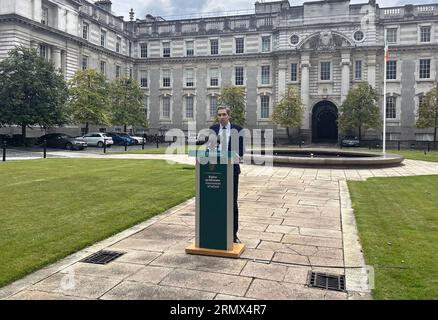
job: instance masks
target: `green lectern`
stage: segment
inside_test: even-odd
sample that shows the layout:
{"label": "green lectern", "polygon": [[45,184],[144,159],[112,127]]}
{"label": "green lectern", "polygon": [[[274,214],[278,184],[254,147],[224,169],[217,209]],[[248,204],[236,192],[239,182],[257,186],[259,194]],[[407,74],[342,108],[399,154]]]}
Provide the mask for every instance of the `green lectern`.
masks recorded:
{"label": "green lectern", "polygon": [[194,244],[186,248],[186,253],[195,254],[221,256],[238,258],[246,247],[240,243],[233,243],[233,172],[232,153],[228,152],[224,154],[202,150],[204,151],[190,152],[189,155],[196,155],[196,240]]}

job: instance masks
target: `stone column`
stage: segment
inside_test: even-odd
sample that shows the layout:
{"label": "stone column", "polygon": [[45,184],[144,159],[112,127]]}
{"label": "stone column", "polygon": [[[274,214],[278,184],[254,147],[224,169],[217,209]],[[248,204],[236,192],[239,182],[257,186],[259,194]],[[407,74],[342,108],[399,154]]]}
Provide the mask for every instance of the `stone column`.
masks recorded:
{"label": "stone column", "polygon": [[310,76],[310,56],[307,52],[301,55],[301,96],[302,102],[304,106],[304,116],[303,118],[302,129],[310,130],[310,123],[309,119],[311,111],[309,92]]}
{"label": "stone column", "polygon": [[61,49],[56,47],[53,47],[52,50],[52,61],[54,65],[56,70],[61,69]]}
{"label": "stone column", "polygon": [[351,64],[350,57],[350,53],[349,51],[347,52],[342,52],[341,55],[342,58],[341,63],[342,72],[341,85],[341,102],[342,104],[345,100],[348,94],[350,87],[350,68]]}
{"label": "stone column", "polygon": [[286,90],[286,82],[287,66],[287,61],[282,59],[280,59],[278,65],[278,78],[277,89],[278,87],[277,96],[277,100],[279,101]]}
{"label": "stone column", "polygon": [[374,88],[376,88],[376,54],[375,52],[373,53],[368,54],[367,67],[367,74],[368,72],[367,79],[368,83]]}

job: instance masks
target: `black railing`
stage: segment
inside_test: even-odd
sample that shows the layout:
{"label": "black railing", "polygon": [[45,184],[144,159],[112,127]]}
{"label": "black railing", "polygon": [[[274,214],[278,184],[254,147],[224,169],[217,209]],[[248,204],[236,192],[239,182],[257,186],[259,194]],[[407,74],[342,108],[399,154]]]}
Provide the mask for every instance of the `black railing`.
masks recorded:
{"label": "black railing", "polygon": [[[386,140],[386,149],[395,150],[419,150],[423,151],[426,150],[427,152],[434,151],[438,150],[438,142],[428,141],[404,140]],[[383,140],[374,139],[376,140],[360,140],[360,146],[365,147],[371,149],[381,149],[383,144]]]}

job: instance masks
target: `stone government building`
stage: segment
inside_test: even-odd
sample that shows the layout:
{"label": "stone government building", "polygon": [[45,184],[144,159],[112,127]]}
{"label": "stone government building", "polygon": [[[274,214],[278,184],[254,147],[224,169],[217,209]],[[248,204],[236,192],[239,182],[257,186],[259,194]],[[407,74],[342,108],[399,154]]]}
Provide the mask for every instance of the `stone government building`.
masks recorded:
{"label": "stone government building", "polygon": [[[111,79],[123,75],[137,79],[145,93],[145,108],[152,128],[180,128],[187,131],[187,122],[195,119],[199,130],[210,125],[216,112],[217,98],[222,86],[235,85],[245,88],[247,104],[247,128],[274,129],[277,137],[285,136],[286,130],[273,124],[270,117],[274,106],[289,84],[298,90],[306,107],[301,129],[292,130],[295,136],[299,135],[308,142],[336,141],[340,134],[336,122],[338,111],[350,88],[361,81],[367,81],[379,91],[381,98],[379,102],[383,107],[383,85],[384,39],[385,29],[390,47],[390,59],[388,63],[387,140],[432,140],[432,130],[414,128],[419,104],[423,96],[438,79],[438,4],[408,5],[382,9],[374,0],[360,4],[351,4],[349,0],[331,0],[307,2],[299,6],[292,6],[288,1],[256,2],[254,11],[249,14],[195,17],[167,20],[149,15],[141,19],[135,19],[133,11],[129,13],[129,22],[111,12],[111,1],[61,0],[0,0],[0,59],[6,58],[8,51],[18,45],[36,48],[43,57],[53,62],[63,73],[68,81],[79,68],[95,68]],[[49,130],[79,135],[82,128],[74,125]],[[381,138],[381,132],[369,129],[366,133],[367,138]],[[19,128],[2,128],[1,133],[19,133]],[[91,127],[91,130],[112,130],[121,131],[121,127],[109,128]],[[37,136],[43,133],[40,129],[29,130],[29,136]]]}

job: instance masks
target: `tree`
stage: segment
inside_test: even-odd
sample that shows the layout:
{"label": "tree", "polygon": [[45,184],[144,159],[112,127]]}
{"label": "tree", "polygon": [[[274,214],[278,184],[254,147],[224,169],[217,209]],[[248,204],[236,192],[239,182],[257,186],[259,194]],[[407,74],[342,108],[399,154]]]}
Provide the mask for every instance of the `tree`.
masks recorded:
{"label": "tree", "polygon": [[280,101],[275,107],[272,115],[272,119],[274,123],[282,127],[286,127],[288,138],[290,138],[290,133],[289,128],[300,128],[303,116],[304,108],[301,98],[293,87],[289,86],[286,91],[282,96]]}
{"label": "tree", "polygon": [[121,78],[117,78],[111,83],[110,88],[112,123],[124,126],[124,132],[127,132],[127,125],[137,125],[147,127],[148,123],[144,109],[144,95],[140,88],[139,84],[137,82],[125,77]]}
{"label": "tree", "polygon": [[357,128],[359,132],[359,141],[362,137],[362,128],[380,128],[382,123],[380,111],[377,104],[378,96],[377,91],[370,85],[366,82],[361,82],[357,87],[350,90],[345,101],[340,108],[340,115],[338,121],[340,128],[344,131]]}
{"label": "tree", "polygon": [[77,123],[86,123],[86,134],[89,130],[89,124],[102,125],[111,126],[111,113],[109,91],[109,86],[106,80],[105,76],[93,69],[78,70],[69,83],[69,90],[70,98],[68,104],[68,111],[72,122]]}
{"label": "tree", "polygon": [[17,47],[9,52],[8,57],[0,62],[0,125],[21,125],[23,142],[24,143],[26,136],[26,128],[32,126],[38,125],[45,128],[57,125],[59,126],[66,123],[65,104],[68,98],[68,93],[65,81],[63,75],[56,71],[54,65],[40,57],[35,49],[28,49],[24,47]]}
{"label": "tree", "polygon": [[437,139],[438,115],[438,82],[436,82],[434,87],[425,95],[419,107],[418,118],[416,125],[419,128],[434,128],[434,145],[436,145]]}
{"label": "tree", "polygon": [[245,119],[246,115],[245,106],[246,103],[245,98],[245,92],[243,88],[239,87],[229,86],[231,87],[226,87],[222,89],[219,99],[219,104],[227,106],[231,108],[231,114],[232,122],[241,126],[245,126]]}

